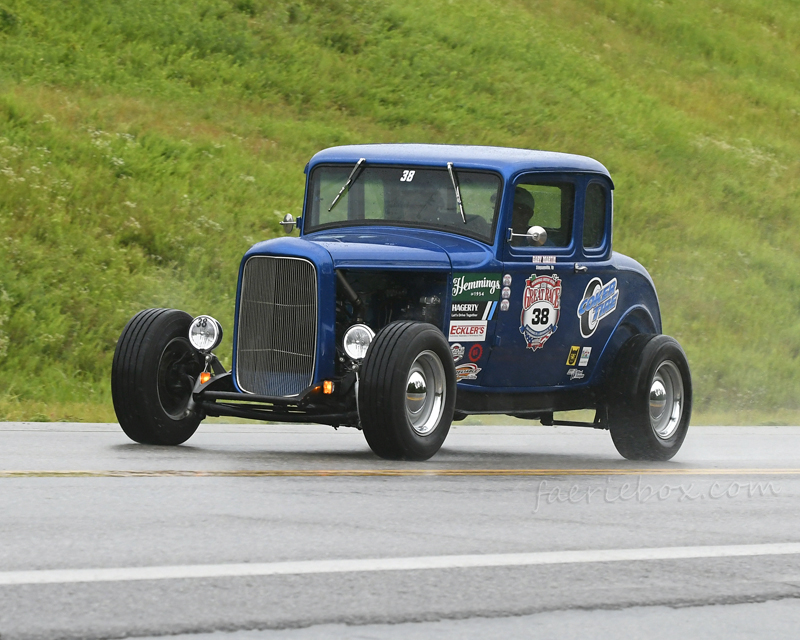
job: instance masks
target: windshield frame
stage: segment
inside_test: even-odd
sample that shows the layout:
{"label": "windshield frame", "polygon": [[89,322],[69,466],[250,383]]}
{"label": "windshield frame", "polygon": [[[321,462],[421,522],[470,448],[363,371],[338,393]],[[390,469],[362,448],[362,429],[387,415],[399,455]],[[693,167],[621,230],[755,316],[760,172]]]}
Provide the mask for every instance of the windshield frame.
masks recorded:
{"label": "windshield frame", "polygon": [[[335,221],[311,226],[312,188],[315,172],[321,168],[352,169],[352,163],[323,162],[315,165],[309,172],[306,184],[306,194],[303,214],[302,235],[333,229],[356,227],[395,227],[434,231],[454,234],[467,237],[490,246],[494,246],[499,220],[500,208],[505,186],[504,176],[496,170],[476,168],[452,167],[457,177],[459,173],[475,173],[492,175],[498,179],[497,197],[495,201],[490,234],[487,236],[453,225],[420,224],[419,222],[405,222],[398,220],[384,221],[375,219]],[[409,163],[367,163],[362,164],[362,168],[354,182],[358,182],[365,171],[372,168],[383,169],[402,169],[410,167],[415,169],[442,171],[449,184],[448,168],[443,166]],[[464,210],[466,215],[470,216],[467,202]]]}

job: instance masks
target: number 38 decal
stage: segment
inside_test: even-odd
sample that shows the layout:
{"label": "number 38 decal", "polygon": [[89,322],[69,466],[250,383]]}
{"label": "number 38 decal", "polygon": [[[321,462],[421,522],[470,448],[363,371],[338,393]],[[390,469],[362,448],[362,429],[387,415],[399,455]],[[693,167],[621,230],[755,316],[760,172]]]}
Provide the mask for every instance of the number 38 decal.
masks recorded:
{"label": "number 38 decal", "polygon": [[401,182],[410,182],[414,179],[415,172],[414,170],[404,170],[400,179]]}
{"label": "number 38 decal", "polygon": [[532,309],[530,320],[530,324],[549,324],[550,309],[546,307],[544,308],[537,307]]}

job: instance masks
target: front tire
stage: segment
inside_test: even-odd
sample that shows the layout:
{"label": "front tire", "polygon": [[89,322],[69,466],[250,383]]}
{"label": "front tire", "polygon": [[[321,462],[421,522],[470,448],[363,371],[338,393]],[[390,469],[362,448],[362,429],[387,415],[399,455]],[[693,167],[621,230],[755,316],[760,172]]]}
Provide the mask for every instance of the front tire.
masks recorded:
{"label": "front tire", "polygon": [[616,360],[612,377],[612,386],[608,408],[610,432],[615,446],[622,456],[631,460],[665,461],[671,459],[680,449],[688,430],[692,405],[692,387],[689,366],[685,355],[679,344],[673,338],[663,335],[641,334],[632,337],[623,345]]}
{"label": "front tire", "polygon": [[379,331],[369,348],[363,364],[358,393],[359,411],[363,431],[370,448],[379,456],[386,459],[428,460],[440,449],[447,435],[453,418],[456,390],[456,375],[450,348],[442,332],[433,325],[418,322],[400,321],[389,324]]}
{"label": "front tire", "polygon": [[187,336],[192,317],[185,312],[171,309],[149,309],[139,313],[128,322],[117,344],[112,365],[112,398],[119,424],[127,436],[138,443],[160,445],[179,445],[193,435],[203,417],[191,401],[194,384],[204,367],[204,358],[189,342]]}

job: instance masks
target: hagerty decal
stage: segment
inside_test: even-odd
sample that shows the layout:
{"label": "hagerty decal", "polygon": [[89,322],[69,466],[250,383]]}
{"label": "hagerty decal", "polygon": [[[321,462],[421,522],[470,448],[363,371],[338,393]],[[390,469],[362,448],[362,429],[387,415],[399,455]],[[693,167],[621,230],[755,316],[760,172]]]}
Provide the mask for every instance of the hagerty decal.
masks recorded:
{"label": "hagerty decal", "polygon": [[449,341],[453,342],[461,340],[475,342],[481,342],[485,341],[488,321],[451,321],[449,331]]}
{"label": "hagerty decal", "polygon": [[577,310],[577,314],[580,320],[580,330],[583,337],[587,338],[593,335],[600,321],[616,309],[619,296],[619,292],[617,288],[617,279],[615,278],[604,284],[600,278],[592,278],[588,284]]}
{"label": "hagerty decal", "polygon": [[483,273],[472,273],[470,274],[454,274],[453,278],[452,297],[452,301],[490,301],[498,299],[501,288],[501,280],[499,274]]}
{"label": "hagerty decal", "polygon": [[553,333],[557,330],[560,315],[562,284],[560,278],[556,275],[538,275],[534,273],[526,282],[523,298],[520,332],[525,337],[527,348],[534,350],[541,348]]}
{"label": "hagerty decal", "polygon": [[466,380],[477,380],[477,374],[482,370],[477,365],[472,363],[461,365],[456,367],[456,377],[457,381]]}
{"label": "hagerty decal", "polygon": [[495,301],[493,302],[454,302],[451,306],[451,319],[468,320],[491,320],[498,303]]}

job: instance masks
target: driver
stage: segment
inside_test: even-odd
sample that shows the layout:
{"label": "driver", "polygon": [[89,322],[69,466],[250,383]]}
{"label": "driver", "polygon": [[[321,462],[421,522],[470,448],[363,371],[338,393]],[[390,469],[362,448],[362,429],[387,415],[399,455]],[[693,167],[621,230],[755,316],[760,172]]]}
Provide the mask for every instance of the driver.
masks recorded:
{"label": "driver", "polygon": [[[515,188],[512,218],[512,233],[525,235],[530,227],[532,218],[534,213],[534,207],[535,203],[532,194],[519,186]],[[527,246],[527,238],[523,237],[512,237],[511,246]]]}

